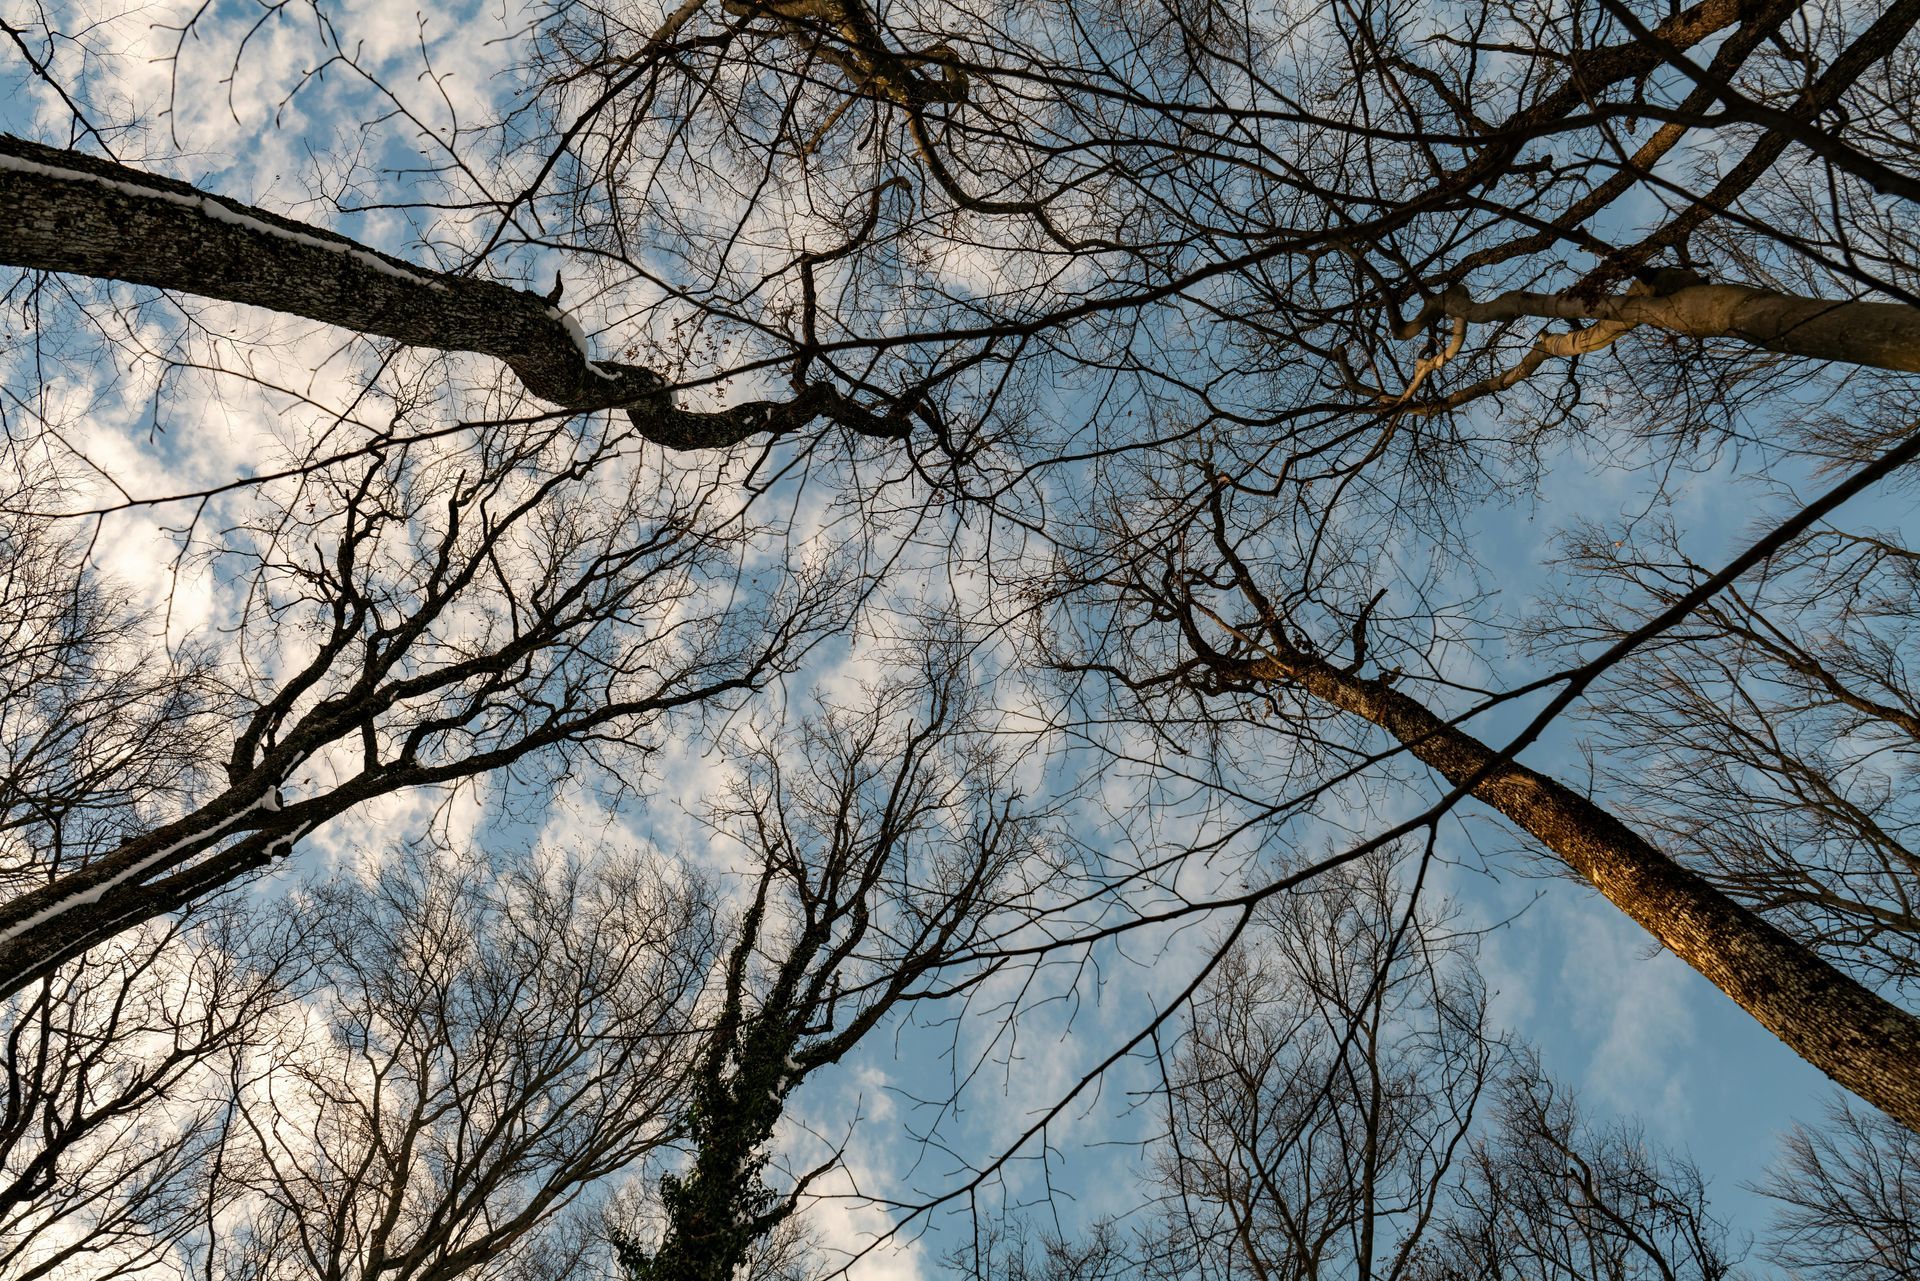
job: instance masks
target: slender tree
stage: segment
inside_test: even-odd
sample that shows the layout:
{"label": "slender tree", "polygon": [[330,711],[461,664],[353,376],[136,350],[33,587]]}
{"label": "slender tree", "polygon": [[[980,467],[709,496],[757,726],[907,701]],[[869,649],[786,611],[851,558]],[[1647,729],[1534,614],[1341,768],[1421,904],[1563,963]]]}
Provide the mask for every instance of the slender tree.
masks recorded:
{"label": "slender tree", "polygon": [[[1684,618],[1702,596],[1736,574],[1724,570],[1621,639],[1597,662],[1577,669],[1556,702],[1510,745],[1495,748],[1405,690],[1399,670],[1368,654],[1366,617],[1355,624],[1348,663],[1306,633],[1299,617],[1313,607],[1261,573],[1273,553],[1262,515],[1245,524],[1222,488],[1210,499],[1210,530],[1187,546],[1162,546],[1163,563],[1140,565],[1112,587],[1121,606],[1166,623],[1142,627],[1110,651],[1124,664],[1103,664],[1152,702],[1189,697],[1223,700],[1229,717],[1245,716],[1287,737],[1324,736],[1328,731],[1309,711],[1323,706],[1368,727],[1438,775],[1448,787],[1441,806],[1471,795],[1501,814],[1735,1000],[1807,1060],[1891,1115],[1920,1126],[1920,1081],[1909,1067],[1920,1050],[1920,1019],[1820,956],[1814,949],[1650,842],[1602,803],[1512,759],[1520,748],[1614,658]],[[1743,557],[1748,566],[1786,545],[1797,532],[1790,523]],[[1301,730],[1261,712],[1282,697],[1299,709]],[[1370,658],[1386,669],[1375,675],[1362,673]],[[1379,844],[1375,837],[1356,846],[1355,854]]]}
{"label": "slender tree", "polygon": [[1447,940],[1444,924],[1421,913],[1409,921],[1390,858],[1378,857],[1327,875],[1301,894],[1274,901],[1194,1003],[1167,1083],[1168,1135],[1159,1147],[1157,1181],[1165,1198],[1163,1268],[1171,1275],[1309,1280],[1320,1277],[1397,1278],[1408,1276],[1439,1221],[1484,1103],[1505,1068],[1506,1053],[1488,1025],[1484,992],[1460,940]]}

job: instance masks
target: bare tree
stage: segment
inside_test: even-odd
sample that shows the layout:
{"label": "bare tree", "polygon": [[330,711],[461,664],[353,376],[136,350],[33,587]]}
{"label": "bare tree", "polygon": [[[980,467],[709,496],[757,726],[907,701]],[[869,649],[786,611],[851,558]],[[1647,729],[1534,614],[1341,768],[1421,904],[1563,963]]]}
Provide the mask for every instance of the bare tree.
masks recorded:
{"label": "bare tree", "polygon": [[1767,1256],[1794,1275],[1815,1278],[1856,1277],[1888,1281],[1920,1275],[1920,1161],[1920,1145],[1911,1131],[1838,1100],[1829,1106],[1825,1126],[1817,1129],[1798,1124],[1786,1135],[1783,1152],[1757,1190],[1777,1203],[1765,1238]]}
{"label": "bare tree", "polygon": [[[1898,604],[1860,627],[1883,571],[1832,549],[1836,510],[1920,458],[1913,426],[1916,5],[1532,3],[1284,5],[1244,11],[1207,3],[687,3],[667,9],[555,3],[530,21],[517,95],[482,125],[422,115],[318,8],[271,10],[313,17],[313,63],[365,88],[371,151],[396,137],[426,153],[423,169],[314,168],[312,220],[157,175],[168,148],[99,114],[63,76],[80,41],[45,14],[10,39],[72,121],[64,148],[9,141],[0,152],[0,202],[22,229],[5,250],[27,273],[11,296],[122,340],[126,293],[73,284],[73,274],[270,308],[378,338],[357,388],[410,391],[388,344],[479,356],[428,368],[488,406],[480,418],[407,412],[384,424],[343,409],[278,476],[237,475],[187,499],[258,490],[259,505],[188,542],[251,592],[220,668],[221,746],[152,819],[78,867],[32,850],[33,885],[0,910],[0,982],[22,985],[81,949],[251,873],[317,823],[399,788],[635,758],[681,709],[733,709],[855,616],[865,586],[784,551],[790,521],[767,510],[824,479],[865,528],[850,540],[876,574],[901,572],[887,517],[953,573],[987,580],[985,624],[1033,623],[1071,680],[1058,717],[1178,788],[1207,787],[1266,836],[1356,790],[1421,788],[1417,818],[1372,821],[1334,861],[1364,857],[1477,798],[1688,961],[1807,1059],[1907,1125],[1920,1125],[1920,1023],[1901,1005],[1908,861],[1894,783],[1907,614]],[[1836,465],[1846,474],[1713,569],[1679,553],[1590,557],[1564,667],[1536,672],[1513,655],[1516,628],[1474,585],[1476,515],[1593,454],[1617,477],[1704,468],[1737,443],[1783,492]],[[840,964],[832,926],[785,951],[742,942],[723,1029],[754,1073],[715,1060],[702,1088],[743,1110],[739,1133],[701,1136],[677,1227],[738,1261],[737,1208],[778,1213],[753,1182],[781,1076]],[[1615,794],[1521,763],[1520,754],[1596,693]],[[1305,868],[1144,917],[1247,912],[1314,874]],[[319,224],[398,209],[420,221],[403,255]],[[71,469],[47,395],[12,410]],[[1097,883],[1127,917],[1141,866],[1119,860]],[[120,502],[62,505],[22,482],[21,511],[89,516]],[[793,888],[799,920],[836,916],[841,897]],[[1497,740],[1488,720],[1538,694],[1545,708]],[[1835,725],[1862,731],[1840,757],[1807,745]],[[1195,862],[1173,837],[1141,863],[1158,871]],[[1726,781],[1704,812],[1673,779]],[[1133,920],[1049,939],[1068,950],[1129,928]],[[556,257],[566,275],[546,294],[528,281]],[[122,132],[150,148],[140,164],[114,158]],[[185,51],[214,19],[195,13],[178,30]],[[1738,818],[1724,842],[1700,813]]]}
{"label": "bare tree", "polygon": [[709,817],[716,831],[745,854],[751,891],[727,950],[713,1023],[699,1052],[688,1115],[689,1164],[663,1178],[658,1241],[628,1240],[620,1254],[634,1281],[727,1281],[749,1262],[754,1245],[791,1218],[813,1181],[836,1163],[838,1154],[776,1187],[764,1179],[774,1129],[788,1097],[807,1077],[840,1061],[870,1034],[918,1002],[950,998],[991,973],[994,936],[1030,914],[1045,883],[1047,810],[1022,804],[1013,781],[1023,756],[994,743],[994,717],[969,684],[965,649],[935,640],[924,654],[922,679],[871,690],[863,706],[826,707],[791,732],[767,733],[744,747],[744,778]]}
{"label": "bare tree", "polygon": [[300,1276],[432,1278],[565,1275],[602,1244],[591,1229],[595,1199],[680,1131],[700,987],[711,959],[712,921],[697,884],[679,886],[633,861],[485,869],[442,850],[413,849],[364,887],[349,879],[323,884],[290,900],[284,911],[306,923],[312,964],[274,1038],[228,1058],[233,1103],[219,1135],[220,1167],[210,1177],[230,1186],[232,1209],[209,1223],[203,1248],[211,1274],[244,1281]]}
{"label": "bare tree", "polygon": [[[1867,981],[1906,992],[1920,975],[1915,954],[1920,928],[1910,887],[1917,856],[1901,784],[1920,726],[1909,672],[1915,608],[1912,554],[1897,537],[1830,526],[1814,531],[1769,561],[1765,574],[1729,587],[1687,616],[1687,644],[1650,647],[1613,670],[1586,719],[1625,811],[1668,850]],[[1585,530],[1569,548],[1583,597],[1566,590],[1538,620],[1541,640],[1562,651],[1617,638],[1621,631],[1691,590],[1710,572],[1675,547],[1670,526],[1651,525],[1622,547],[1598,530]]]}
{"label": "bare tree", "polygon": [[103,277],[261,306],[419,347],[475,352],[504,361],[535,396],[573,413],[621,407],[638,435],[674,449],[724,448],[752,434],[795,430],[816,418],[836,415],[858,430],[886,437],[902,435],[908,424],[865,413],[825,383],[806,388],[789,402],[756,402],[709,414],[676,409],[666,379],[649,369],[595,359],[576,321],[537,294],[486,280],[421,268],[327,231],[111,161],[10,138],[0,141],[0,216],[19,229],[3,255],[9,265]]}
{"label": "bare tree", "polygon": [[1196,999],[1167,1083],[1168,1135],[1160,1147],[1157,1177],[1165,1198],[1166,1252],[1180,1275],[1307,1281],[1321,1276],[1406,1277],[1439,1216],[1485,1095],[1503,1069],[1504,1049],[1488,1027],[1484,992],[1460,941],[1423,912],[1410,918],[1392,860],[1381,856],[1315,879],[1303,892],[1268,901],[1241,944]]}
{"label": "bare tree", "polygon": [[[258,1045],[265,1020],[288,999],[282,989],[299,967],[298,949],[284,930],[248,921],[244,905],[202,902],[182,917],[136,928],[15,989],[0,1006],[0,1066],[6,1086],[0,1106],[0,1267],[10,1278],[134,1274],[169,1255],[221,1200],[204,1185],[204,1167],[226,1106],[216,1061]],[[221,693],[204,654],[192,648],[156,655],[137,642],[141,618],[122,589],[85,569],[86,550],[44,522],[12,518],[0,527],[0,838],[8,893],[23,894],[92,864],[175,806],[205,779],[212,743],[207,713]]]}
{"label": "bare tree", "polygon": [[1565,1281],[1694,1278],[1717,1281],[1733,1276],[1738,1257],[1729,1247],[1725,1226],[1710,1213],[1705,1182],[1690,1161],[1657,1151],[1629,1121],[1598,1128],[1582,1117],[1570,1092],[1543,1074],[1536,1055],[1524,1051],[1500,1085],[1495,1127],[1472,1143],[1446,1215],[1410,1275],[1436,1281],[1481,1277],[1531,1281]]}
{"label": "bare tree", "polygon": [[1098,1222],[1080,1240],[1043,1237],[1036,1252],[1021,1223],[988,1223],[952,1261],[971,1276],[1077,1277],[1142,1276],[1183,1281],[1320,1281],[1332,1278],[1403,1278],[1409,1281],[1723,1280],[1733,1273],[1724,1227],[1710,1214],[1704,1182],[1691,1164],[1655,1151],[1629,1123],[1597,1128],[1582,1118],[1570,1091],[1549,1079],[1534,1052],[1499,1035],[1490,1024],[1472,936],[1458,933],[1397,876],[1396,858],[1377,854],[1322,875],[1296,894],[1269,900],[1191,1002],[1163,1063],[1164,1081],[1143,1106],[1164,1109],[1164,1128],[1150,1140],[1153,1198],[1138,1211]]}
{"label": "bare tree", "polygon": [[299,948],[284,931],[251,923],[229,903],[198,908],[183,921],[130,931],[11,996],[0,1011],[6,1090],[0,1121],[0,1272],[12,1279],[136,1276],[173,1262],[209,1221],[230,1209],[234,1192],[209,1176],[231,1108],[220,1061],[264,1049],[267,1022],[290,1000],[284,987],[299,967]]}
{"label": "bare tree", "polygon": [[[763,726],[740,739],[744,772],[736,793],[709,816],[714,833],[747,856],[749,899],[725,942],[699,880],[629,864],[501,863],[423,843],[388,861],[369,886],[349,877],[316,885],[267,912],[258,938],[239,938],[237,905],[225,936],[147,930],[95,948],[13,998],[10,1161],[17,1166],[7,1239],[22,1276],[169,1267],[194,1254],[207,1274],[257,1280],[283,1276],[557,1276],[611,1264],[610,1247],[645,1275],[800,1275],[822,1268],[792,1232],[814,1170],[775,1190],[762,1176],[787,1095],[913,1001],[942,998],[969,980],[947,966],[1026,902],[1043,814],[1021,812],[1007,780],[1021,760],[994,746],[954,648],[924,646],[925,678],[787,730]],[[654,1210],[610,1237],[599,1208],[620,1181],[641,1179],[672,1147],[685,1147],[691,1164],[664,1176]]]}
{"label": "bare tree", "polygon": [[[1135,564],[1102,588],[1129,623],[1071,661],[1113,674],[1150,709],[1195,700],[1205,716],[1320,749],[1283,758],[1276,769],[1364,771],[1372,754],[1364,745],[1339,746],[1344,725],[1365,725],[1384,734],[1390,756],[1403,751],[1438,775],[1447,788],[1428,812],[1361,841],[1340,857],[1349,858],[1432,821],[1455,802],[1471,795],[1499,812],[1823,1071],[1896,1117],[1920,1123],[1920,1084],[1909,1067],[1920,1046],[1920,1019],[1819,956],[1813,948],[1670,856],[1593,798],[1512,759],[1608,666],[1685,618],[1698,603],[1793,541],[1819,515],[1820,505],[1805,509],[1592,661],[1557,679],[1561,690],[1505,748],[1494,748],[1459,725],[1465,714],[1444,718],[1408,691],[1398,664],[1369,646],[1365,615],[1341,641],[1351,645],[1352,661],[1342,661],[1333,643],[1315,636],[1329,621],[1319,598],[1289,583],[1288,529],[1258,506],[1234,503],[1222,485],[1209,501],[1208,529],[1162,542],[1152,561]],[[1247,896],[1250,902],[1284,887],[1280,882]],[[1292,718],[1269,716],[1275,707],[1295,708]],[[1308,783],[1301,792],[1311,799],[1322,791]]]}
{"label": "bare tree", "polygon": [[[258,514],[224,555],[224,568],[250,584],[235,621],[241,646],[225,656],[223,720],[196,728],[218,742],[218,758],[198,760],[197,788],[82,866],[54,868],[36,851],[39,880],[0,910],[0,972],[15,986],[129,924],[160,915],[268,864],[318,824],[370,798],[407,788],[447,784],[521,763],[564,777],[587,749],[606,755],[617,739],[641,746],[645,727],[681,710],[740,696],[793,663],[812,638],[839,625],[858,579],[842,580],[830,560],[781,584],[733,595],[722,584],[752,522],[736,503],[719,501],[701,483],[651,469],[634,458],[635,438],[543,422],[503,429],[451,451],[399,440],[344,472],[323,472]],[[322,770],[317,764],[329,751],[345,754]]]}
{"label": "bare tree", "polygon": [[205,653],[193,647],[156,655],[138,641],[143,619],[123,588],[87,569],[87,547],[47,521],[16,517],[0,524],[0,767],[0,823],[7,893],[22,894],[98,858],[202,784],[215,746],[206,711],[218,702],[219,690]]}

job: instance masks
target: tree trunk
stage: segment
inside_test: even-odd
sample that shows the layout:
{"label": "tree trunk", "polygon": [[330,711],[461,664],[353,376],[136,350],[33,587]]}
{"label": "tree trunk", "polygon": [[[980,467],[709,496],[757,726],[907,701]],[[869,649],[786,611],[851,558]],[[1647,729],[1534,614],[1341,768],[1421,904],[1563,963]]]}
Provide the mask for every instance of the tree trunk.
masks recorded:
{"label": "tree trunk", "polygon": [[1642,292],[1585,301],[1569,295],[1514,291],[1477,304],[1458,291],[1441,297],[1431,309],[1474,324],[1529,317],[1599,322],[1613,331],[1610,337],[1642,325],[1689,337],[1733,339],[1785,355],[1907,372],[1920,372],[1920,308],[1903,304],[1811,298],[1742,285],[1690,283],[1668,292]]}
{"label": "tree trunk", "polygon": [[808,387],[786,401],[758,401],[707,414],[677,409],[664,379],[644,367],[592,359],[586,337],[569,315],[537,294],[485,280],[422,268],[327,231],[120,164],[0,135],[0,264],[117,280],[267,308],[416,346],[489,355],[508,364],[530,393],[564,409],[582,412],[620,407],[643,437],[675,450],[723,448],[760,433],[788,433],[826,416],[868,435],[903,436],[905,421],[869,414],[824,383]]}
{"label": "tree trunk", "polygon": [[1726,897],[1705,878],[1681,866],[1592,800],[1527,767],[1497,760],[1494,751],[1382,681],[1359,677],[1314,657],[1296,652],[1247,664],[1238,676],[1289,683],[1384,730],[1440,775],[1498,811],[1559,856],[1566,865],[1747,1011],[1795,1052],[1840,1084],[1910,1128],[1920,1132],[1920,1019],[1865,988],[1757,914]]}

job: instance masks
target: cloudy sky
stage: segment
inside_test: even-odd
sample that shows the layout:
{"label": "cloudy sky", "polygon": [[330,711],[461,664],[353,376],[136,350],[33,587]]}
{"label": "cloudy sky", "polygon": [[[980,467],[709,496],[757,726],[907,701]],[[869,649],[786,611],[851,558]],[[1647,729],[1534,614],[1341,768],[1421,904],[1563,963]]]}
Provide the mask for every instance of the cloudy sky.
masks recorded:
{"label": "cloudy sky", "polygon": [[[447,254],[485,234],[478,224],[424,224],[421,210],[343,216],[315,197],[331,186],[471,148],[482,164],[526,164],[523,157],[493,155],[470,129],[514,104],[516,63],[528,13],[484,3],[413,8],[374,0],[327,5],[324,26],[304,7],[271,12],[237,4],[85,4],[86,35],[59,48],[59,77],[99,119],[142,123],[116,138],[120,159],[325,226],[431,266],[423,235]],[[1651,1139],[1697,1159],[1736,1231],[1757,1229],[1763,1207],[1740,1186],[1762,1174],[1778,1133],[1794,1118],[1815,1119],[1829,1091],[1823,1080],[1678,960],[1648,953],[1645,936],[1612,907],[1565,880],[1482,874],[1478,846],[1501,848],[1487,819],[1464,812],[1442,829],[1440,886],[1481,923],[1508,922],[1485,937],[1480,958],[1501,1021],[1537,1043],[1551,1072],[1576,1087],[1597,1114],[1638,1117]],[[930,1117],[914,1100],[943,1098],[957,1060],[1018,1058],[998,1079],[978,1078],[941,1133],[969,1161],[984,1159],[1075,1085],[1082,1070],[1120,1044],[1203,951],[1201,931],[1138,938],[1108,956],[1101,987],[1077,977],[1082,1002],[1039,1007],[1021,1027],[1018,1048],[964,1040],[956,1057],[941,1057],[953,1029],[934,1025],[871,1040],[854,1060],[812,1082],[796,1097],[787,1135],[797,1153],[838,1138],[855,1106],[863,1119],[849,1147],[844,1193],[821,1204],[818,1223],[828,1240],[854,1247],[885,1218],[856,1194],[951,1187],[961,1160],[910,1141]],[[95,467],[86,501],[181,492],[273,466],[291,446],[275,396],[187,378],[157,408],[78,361],[54,380],[50,394],[72,400],[73,448]],[[1616,475],[1570,451],[1538,492],[1481,515],[1479,542],[1502,606],[1517,612],[1545,584],[1553,532],[1586,517],[1616,523],[1644,509],[1646,477]],[[1065,1110],[1044,1173],[1033,1150],[1013,1169],[1024,1190],[1044,1177],[1078,1198],[1065,1220],[1124,1208],[1139,1154],[1114,1142],[1137,1134],[1126,1067]],[[680,744],[661,754],[656,803],[604,814],[589,794],[571,795],[542,818],[544,839],[561,845],[621,835],[662,848],[692,849],[723,870],[730,855],[708,844],[688,815],[728,769],[700,744]],[[171,638],[193,636],[223,616],[222,583],[206,568],[171,561],[185,507],[159,503],[110,516],[96,550],[102,566],[162,601]],[[340,336],[310,324],[212,305],[203,313],[320,405],[350,396],[359,365],[340,356]],[[1680,482],[1675,507],[1697,559],[1710,564],[1749,528],[1756,502],[1734,459]],[[309,839],[289,877],[366,858],[385,835],[427,820],[427,798],[383,800]],[[45,142],[69,141],[69,108],[15,56],[9,59],[0,129]],[[789,682],[793,699],[851,699],[874,670],[866,648],[823,647],[813,670]],[[864,1276],[924,1276],[948,1244],[937,1213],[928,1235],[869,1261]],[[1529,753],[1528,763],[1571,780],[1582,774],[1574,726]],[[523,247],[504,266],[541,290],[564,259]],[[498,834],[504,821],[469,796],[457,823]],[[614,341],[597,301],[579,313],[602,355]],[[1520,725],[1520,708],[1484,720],[1487,738]],[[1886,503],[1869,523],[1894,524],[1900,512]],[[951,265],[958,277],[984,268],[962,256]]]}

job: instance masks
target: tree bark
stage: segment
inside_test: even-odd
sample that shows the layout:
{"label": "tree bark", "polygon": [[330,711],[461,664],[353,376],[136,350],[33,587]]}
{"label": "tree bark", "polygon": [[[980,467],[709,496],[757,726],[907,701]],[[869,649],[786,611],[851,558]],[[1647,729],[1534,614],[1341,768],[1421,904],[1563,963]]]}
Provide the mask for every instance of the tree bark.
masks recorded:
{"label": "tree bark", "polygon": [[1785,355],[1907,372],[1920,372],[1920,309],[1906,304],[1812,298],[1736,284],[1689,283],[1670,291],[1635,292],[1586,302],[1572,295],[1513,291],[1477,304],[1459,290],[1444,294],[1424,310],[1471,323],[1488,323],[1529,317],[1597,322],[1609,341],[1635,327],[1647,326],[1694,338],[1730,338]]}
{"label": "tree bark", "polygon": [[504,361],[532,395],[572,412],[622,408],[640,436],[674,450],[725,448],[757,434],[790,433],[824,416],[868,435],[896,437],[906,434],[905,418],[872,414],[824,383],[807,386],[787,401],[757,401],[710,413],[678,409],[665,380],[651,369],[612,361],[594,362],[585,336],[567,314],[530,291],[414,265],[331,232],[116,163],[0,134],[0,264],[123,281],[275,310],[425,348],[478,353]]}
{"label": "tree bark", "polygon": [[1864,987],[1757,914],[1728,898],[1703,877],[1677,863],[1601,806],[1537,771],[1501,759],[1487,746],[1381,680],[1364,678],[1296,650],[1242,665],[1227,678],[1286,683],[1383,729],[1444,778],[1500,812],[1562,859],[1568,867],[1731,998],[1794,1051],[1838,1083],[1910,1128],[1920,1132],[1920,1019]]}

